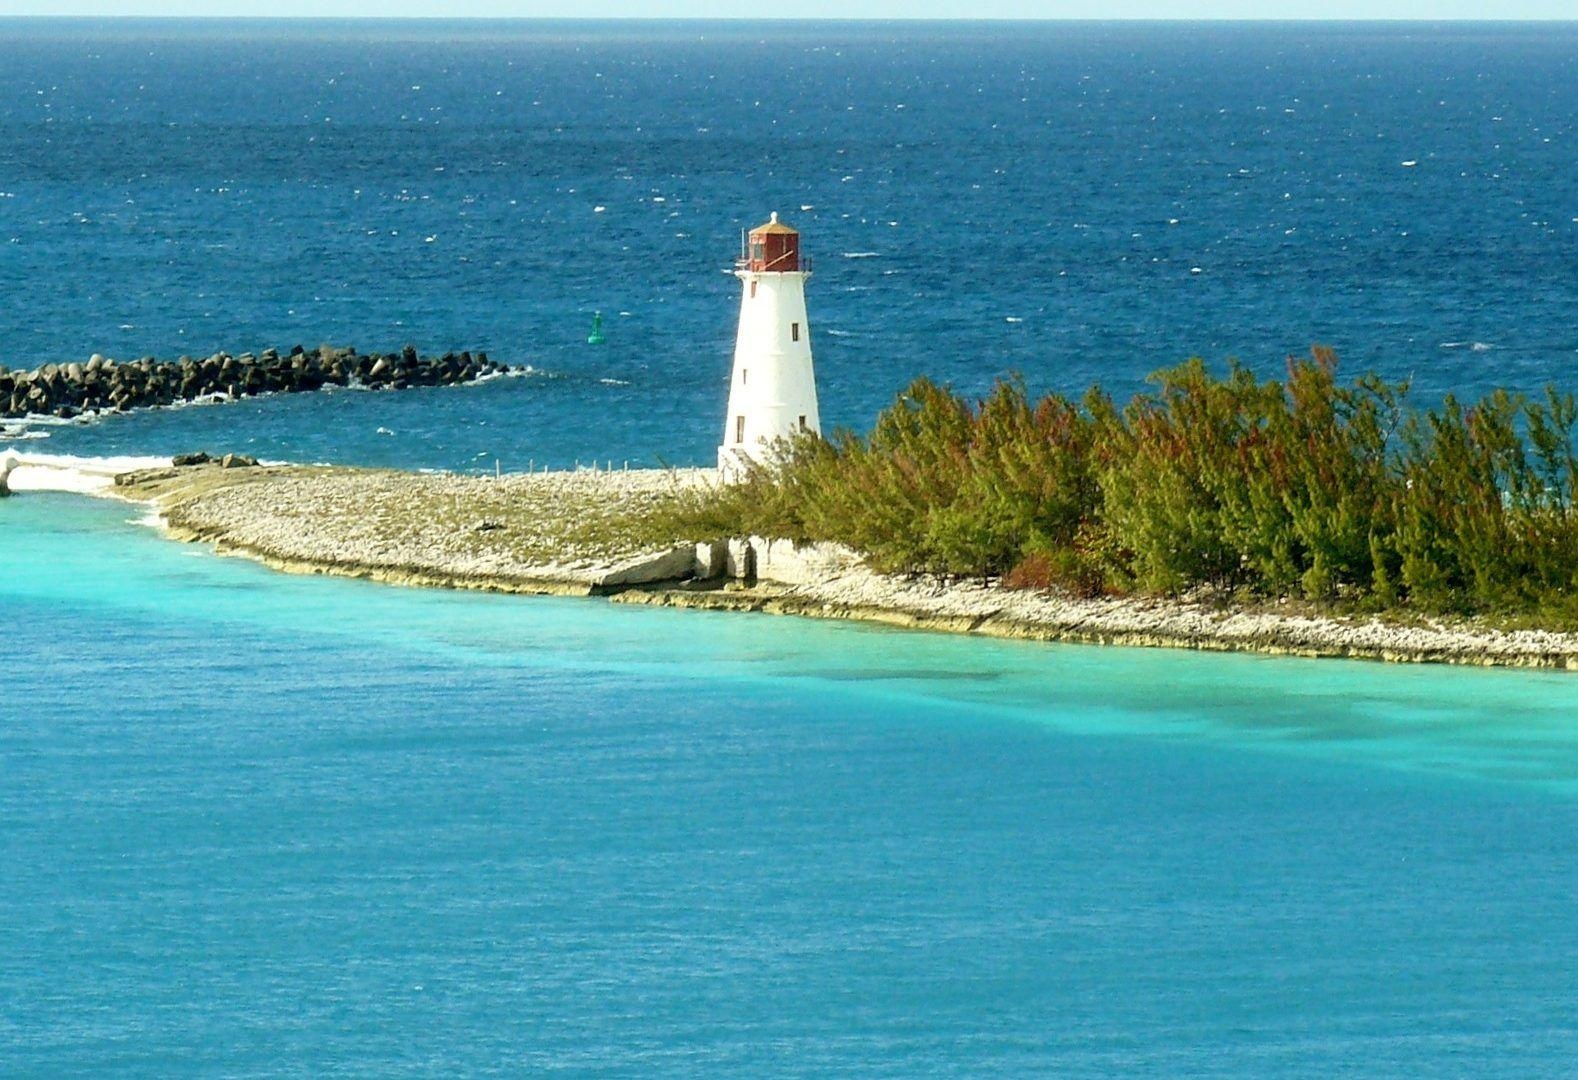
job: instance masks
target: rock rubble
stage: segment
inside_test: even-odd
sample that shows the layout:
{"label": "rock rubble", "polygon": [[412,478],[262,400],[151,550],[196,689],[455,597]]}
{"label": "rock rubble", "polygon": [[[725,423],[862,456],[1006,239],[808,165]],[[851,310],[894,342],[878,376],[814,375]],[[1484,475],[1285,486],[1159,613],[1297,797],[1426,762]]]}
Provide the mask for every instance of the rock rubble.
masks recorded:
{"label": "rock rubble", "polygon": [[454,352],[424,358],[409,344],[401,352],[361,354],[354,349],[323,346],[310,350],[298,345],[283,354],[274,349],[236,355],[221,352],[202,358],[183,357],[172,361],[150,357],[122,362],[96,355],[85,363],[47,364],[31,371],[10,371],[0,366],[0,420],[32,415],[71,418],[86,412],[118,411],[206,400],[234,399],[268,393],[313,391],[329,385],[387,389],[461,384],[508,371],[509,366],[489,359],[486,353]]}

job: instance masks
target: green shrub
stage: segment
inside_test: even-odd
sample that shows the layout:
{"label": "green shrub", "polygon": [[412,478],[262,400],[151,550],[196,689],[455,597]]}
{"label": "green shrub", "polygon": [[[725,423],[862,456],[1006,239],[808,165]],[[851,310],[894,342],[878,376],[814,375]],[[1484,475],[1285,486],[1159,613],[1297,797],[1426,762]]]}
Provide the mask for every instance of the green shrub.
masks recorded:
{"label": "green shrub", "polygon": [[1003,380],[975,403],[923,377],[904,390],[864,438],[846,431],[782,443],[772,463],[754,468],[743,482],[687,497],[678,516],[692,532],[771,535],[840,542],[863,552],[874,569],[1002,579],[1010,587],[1062,589],[1075,594],[1173,594],[1200,587],[1363,608],[1517,616],[1539,613],[1570,622],[1578,605],[1578,458],[1573,443],[1578,404],[1553,389],[1534,402],[1498,390],[1469,408],[1449,397],[1434,411],[1407,407],[1408,387],[1368,376],[1340,385],[1332,352],[1317,347],[1309,359],[1289,361],[1285,380],[1261,380],[1236,363],[1218,378],[1198,359],[1152,375],[1153,388],[1120,408],[1097,387],[1077,404],[1054,394],[1032,402],[1021,380]]}

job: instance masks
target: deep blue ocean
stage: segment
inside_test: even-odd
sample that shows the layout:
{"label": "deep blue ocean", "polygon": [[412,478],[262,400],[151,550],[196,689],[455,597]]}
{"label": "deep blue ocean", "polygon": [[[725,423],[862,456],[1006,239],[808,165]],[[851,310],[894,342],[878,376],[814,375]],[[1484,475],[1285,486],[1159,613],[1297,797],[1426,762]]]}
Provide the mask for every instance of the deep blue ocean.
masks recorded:
{"label": "deep blue ocean", "polygon": [[[0,509],[0,1076],[524,1075],[1570,1076],[1578,1056],[1578,676],[998,642],[800,620],[425,591],[286,575],[161,538],[123,504],[23,492]],[[388,394],[344,391],[55,424],[6,424],[0,448],[86,455],[240,449],[276,459],[459,469],[584,461],[709,464],[720,435],[738,287],[727,275],[741,230],[779,211],[816,261],[808,293],[825,422],[860,427],[918,373],[973,391],[1015,371],[1034,389],[1140,389],[1147,372],[1195,355],[1271,373],[1316,341],[1337,347],[1347,369],[1411,379],[1422,402],[1508,387],[1578,389],[1578,25],[829,24],[84,22],[0,20],[0,364],[337,344],[480,350],[532,370],[479,386]],[[608,344],[584,342],[600,309]]]}
{"label": "deep blue ocean", "polygon": [[[1578,25],[1185,25],[360,24],[0,21],[0,362],[15,368],[100,354],[124,358],[334,342],[363,348],[480,349],[540,374],[502,387],[364,403],[322,399],[239,406],[221,416],[140,418],[56,435],[51,449],[87,452],[246,441],[273,457],[463,468],[496,455],[506,464],[597,459],[711,464],[720,435],[739,284],[728,275],[741,233],[776,210],[800,229],[816,270],[808,294],[825,424],[861,427],[918,373],[973,391],[1016,371],[1034,388],[1079,393],[1095,381],[1126,397],[1150,371],[1198,355],[1220,364],[1233,356],[1271,375],[1315,342],[1335,346],[1348,369],[1413,379],[1424,400],[1570,381],[1578,355]],[[607,346],[584,344],[595,309],[609,317]]]}

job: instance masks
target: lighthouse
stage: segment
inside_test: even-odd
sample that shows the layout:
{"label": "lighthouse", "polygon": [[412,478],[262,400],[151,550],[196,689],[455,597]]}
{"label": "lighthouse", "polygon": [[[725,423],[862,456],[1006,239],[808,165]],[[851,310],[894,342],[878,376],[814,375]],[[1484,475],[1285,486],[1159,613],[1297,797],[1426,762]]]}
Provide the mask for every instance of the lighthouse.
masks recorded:
{"label": "lighthouse", "polygon": [[740,478],[752,461],[764,461],[773,441],[803,432],[820,433],[820,426],[804,291],[805,280],[810,276],[809,262],[801,258],[798,231],[780,222],[775,211],[768,222],[750,231],[733,274],[742,282],[742,296],[724,434],[718,457],[719,472],[726,481]]}

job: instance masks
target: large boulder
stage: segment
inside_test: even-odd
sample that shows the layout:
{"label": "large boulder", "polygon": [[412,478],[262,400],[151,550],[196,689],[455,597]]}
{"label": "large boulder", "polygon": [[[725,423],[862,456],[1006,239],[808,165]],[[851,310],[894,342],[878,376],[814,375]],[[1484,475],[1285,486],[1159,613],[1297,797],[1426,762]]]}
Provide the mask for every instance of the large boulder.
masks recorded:
{"label": "large boulder", "polygon": [[648,553],[625,561],[609,568],[597,581],[594,587],[608,588],[687,579],[693,574],[695,559],[695,545],[686,544],[667,550]]}

